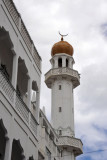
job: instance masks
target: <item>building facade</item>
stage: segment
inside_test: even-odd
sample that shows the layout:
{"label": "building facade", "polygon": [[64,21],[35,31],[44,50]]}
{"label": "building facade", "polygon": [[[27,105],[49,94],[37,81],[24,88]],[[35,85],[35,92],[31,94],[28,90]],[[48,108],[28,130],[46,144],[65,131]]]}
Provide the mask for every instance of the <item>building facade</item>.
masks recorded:
{"label": "building facade", "polygon": [[[73,93],[73,88],[79,85],[79,75],[77,71],[73,70],[73,65],[74,61],[72,55],[69,55],[65,50],[63,54],[58,51],[54,55],[54,51],[52,51],[52,58],[51,60],[52,68],[45,76],[45,81],[48,87],[52,89],[52,123],[50,124],[42,110],[40,110],[40,97],[41,75],[41,58],[39,55],[19,13],[18,12],[12,0],[0,0],[0,160],[40,160],[44,159],[49,160],[58,160],[64,159],[66,153],[67,155],[66,160],[73,160],[77,155],[82,154],[82,142],[78,139],[75,138],[74,127],[74,116]],[[31,96],[33,91],[33,97]],[[59,87],[57,91],[57,86]],[[63,108],[66,106],[66,109]],[[57,113],[57,116],[54,115]],[[70,95],[67,97],[66,95]],[[59,99],[57,98],[59,95]]]}

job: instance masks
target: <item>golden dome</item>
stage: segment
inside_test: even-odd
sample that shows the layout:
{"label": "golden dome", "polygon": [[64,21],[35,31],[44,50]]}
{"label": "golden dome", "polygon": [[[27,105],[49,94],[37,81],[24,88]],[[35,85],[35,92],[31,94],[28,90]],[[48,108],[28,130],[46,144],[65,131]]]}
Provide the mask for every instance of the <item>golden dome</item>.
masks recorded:
{"label": "golden dome", "polygon": [[63,38],[60,39],[62,40],[54,44],[51,51],[51,55],[54,56],[56,54],[65,53],[71,56],[73,55],[73,48],[68,42],[64,41],[63,42]]}

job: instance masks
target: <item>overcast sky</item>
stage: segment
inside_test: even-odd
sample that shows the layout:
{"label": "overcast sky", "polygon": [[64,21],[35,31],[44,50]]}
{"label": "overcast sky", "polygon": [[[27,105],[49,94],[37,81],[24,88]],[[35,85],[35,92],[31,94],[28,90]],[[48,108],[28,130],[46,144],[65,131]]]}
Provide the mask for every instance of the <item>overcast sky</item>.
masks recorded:
{"label": "overcast sky", "polygon": [[[44,75],[50,68],[51,49],[54,43],[60,41],[60,37],[58,34],[58,30],[63,34],[70,34],[64,39],[73,45],[74,51],[74,58],[75,62],[74,69],[78,70],[81,75],[81,85],[75,89],[74,93],[75,111],[75,127],[76,137],[81,138],[83,142],[84,146],[84,154],[77,158],[79,160],[107,160],[107,0],[14,0],[17,8],[20,13],[40,55],[42,59],[42,74],[41,97],[41,109],[44,105],[46,108],[46,112],[48,119],[50,119],[51,99],[51,91],[46,86],[44,82]],[[95,152],[86,154],[86,152],[94,151],[106,149],[106,151],[99,152]]]}

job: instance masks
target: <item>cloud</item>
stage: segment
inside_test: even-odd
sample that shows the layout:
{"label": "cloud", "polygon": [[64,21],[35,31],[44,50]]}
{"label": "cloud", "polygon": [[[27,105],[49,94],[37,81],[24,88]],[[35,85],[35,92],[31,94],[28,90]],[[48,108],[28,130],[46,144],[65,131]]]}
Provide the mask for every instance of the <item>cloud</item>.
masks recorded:
{"label": "cloud", "polygon": [[[81,138],[84,144],[84,152],[85,152],[107,148],[107,124],[106,126],[107,118],[107,70],[107,37],[107,1],[105,0],[69,0],[56,0],[52,1],[46,0],[32,0],[28,1],[24,0],[14,0],[17,7],[22,16],[26,26],[33,40],[38,51],[42,58],[42,74],[41,97],[41,108],[46,105],[46,110],[48,118],[50,119],[51,99],[51,90],[47,88],[44,82],[44,75],[51,67],[49,60],[51,56],[50,52],[53,44],[60,40],[58,33],[58,31],[64,34],[68,33],[70,34],[64,39],[73,45],[74,51],[74,56],[75,62],[74,68],[78,70],[81,74],[81,85],[75,89],[74,93],[75,111],[75,116],[76,136]],[[91,159],[100,160],[100,159],[105,160],[107,152],[106,151],[102,152],[97,152],[90,154],[85,154],[77,158],[78,160],[82,159],[93,160]]]}

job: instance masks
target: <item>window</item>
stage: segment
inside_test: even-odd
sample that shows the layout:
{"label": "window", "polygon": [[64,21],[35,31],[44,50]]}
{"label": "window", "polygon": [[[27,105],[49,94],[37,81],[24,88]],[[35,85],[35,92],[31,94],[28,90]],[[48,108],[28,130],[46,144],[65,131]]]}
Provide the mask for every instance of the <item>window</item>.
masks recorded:
{"label": "window", "polygon": [[60,84],[59,86],[59,90],[61,90],[62,86]]}
{"label": "window", "polygon": [[62,135],[62,130],[59,130],[59,135]]}
{"label": "window", "polygon": [[62,108],[60,106],[59,108],[59,112],[62,112]]}
{"label": "window", "polygon": [[68,59],[66,59],[66,67],[68,67]]}
{"label": "window", "polygon": [[60,57],[58,60],[58,67],[62,67],[62,59]]}

